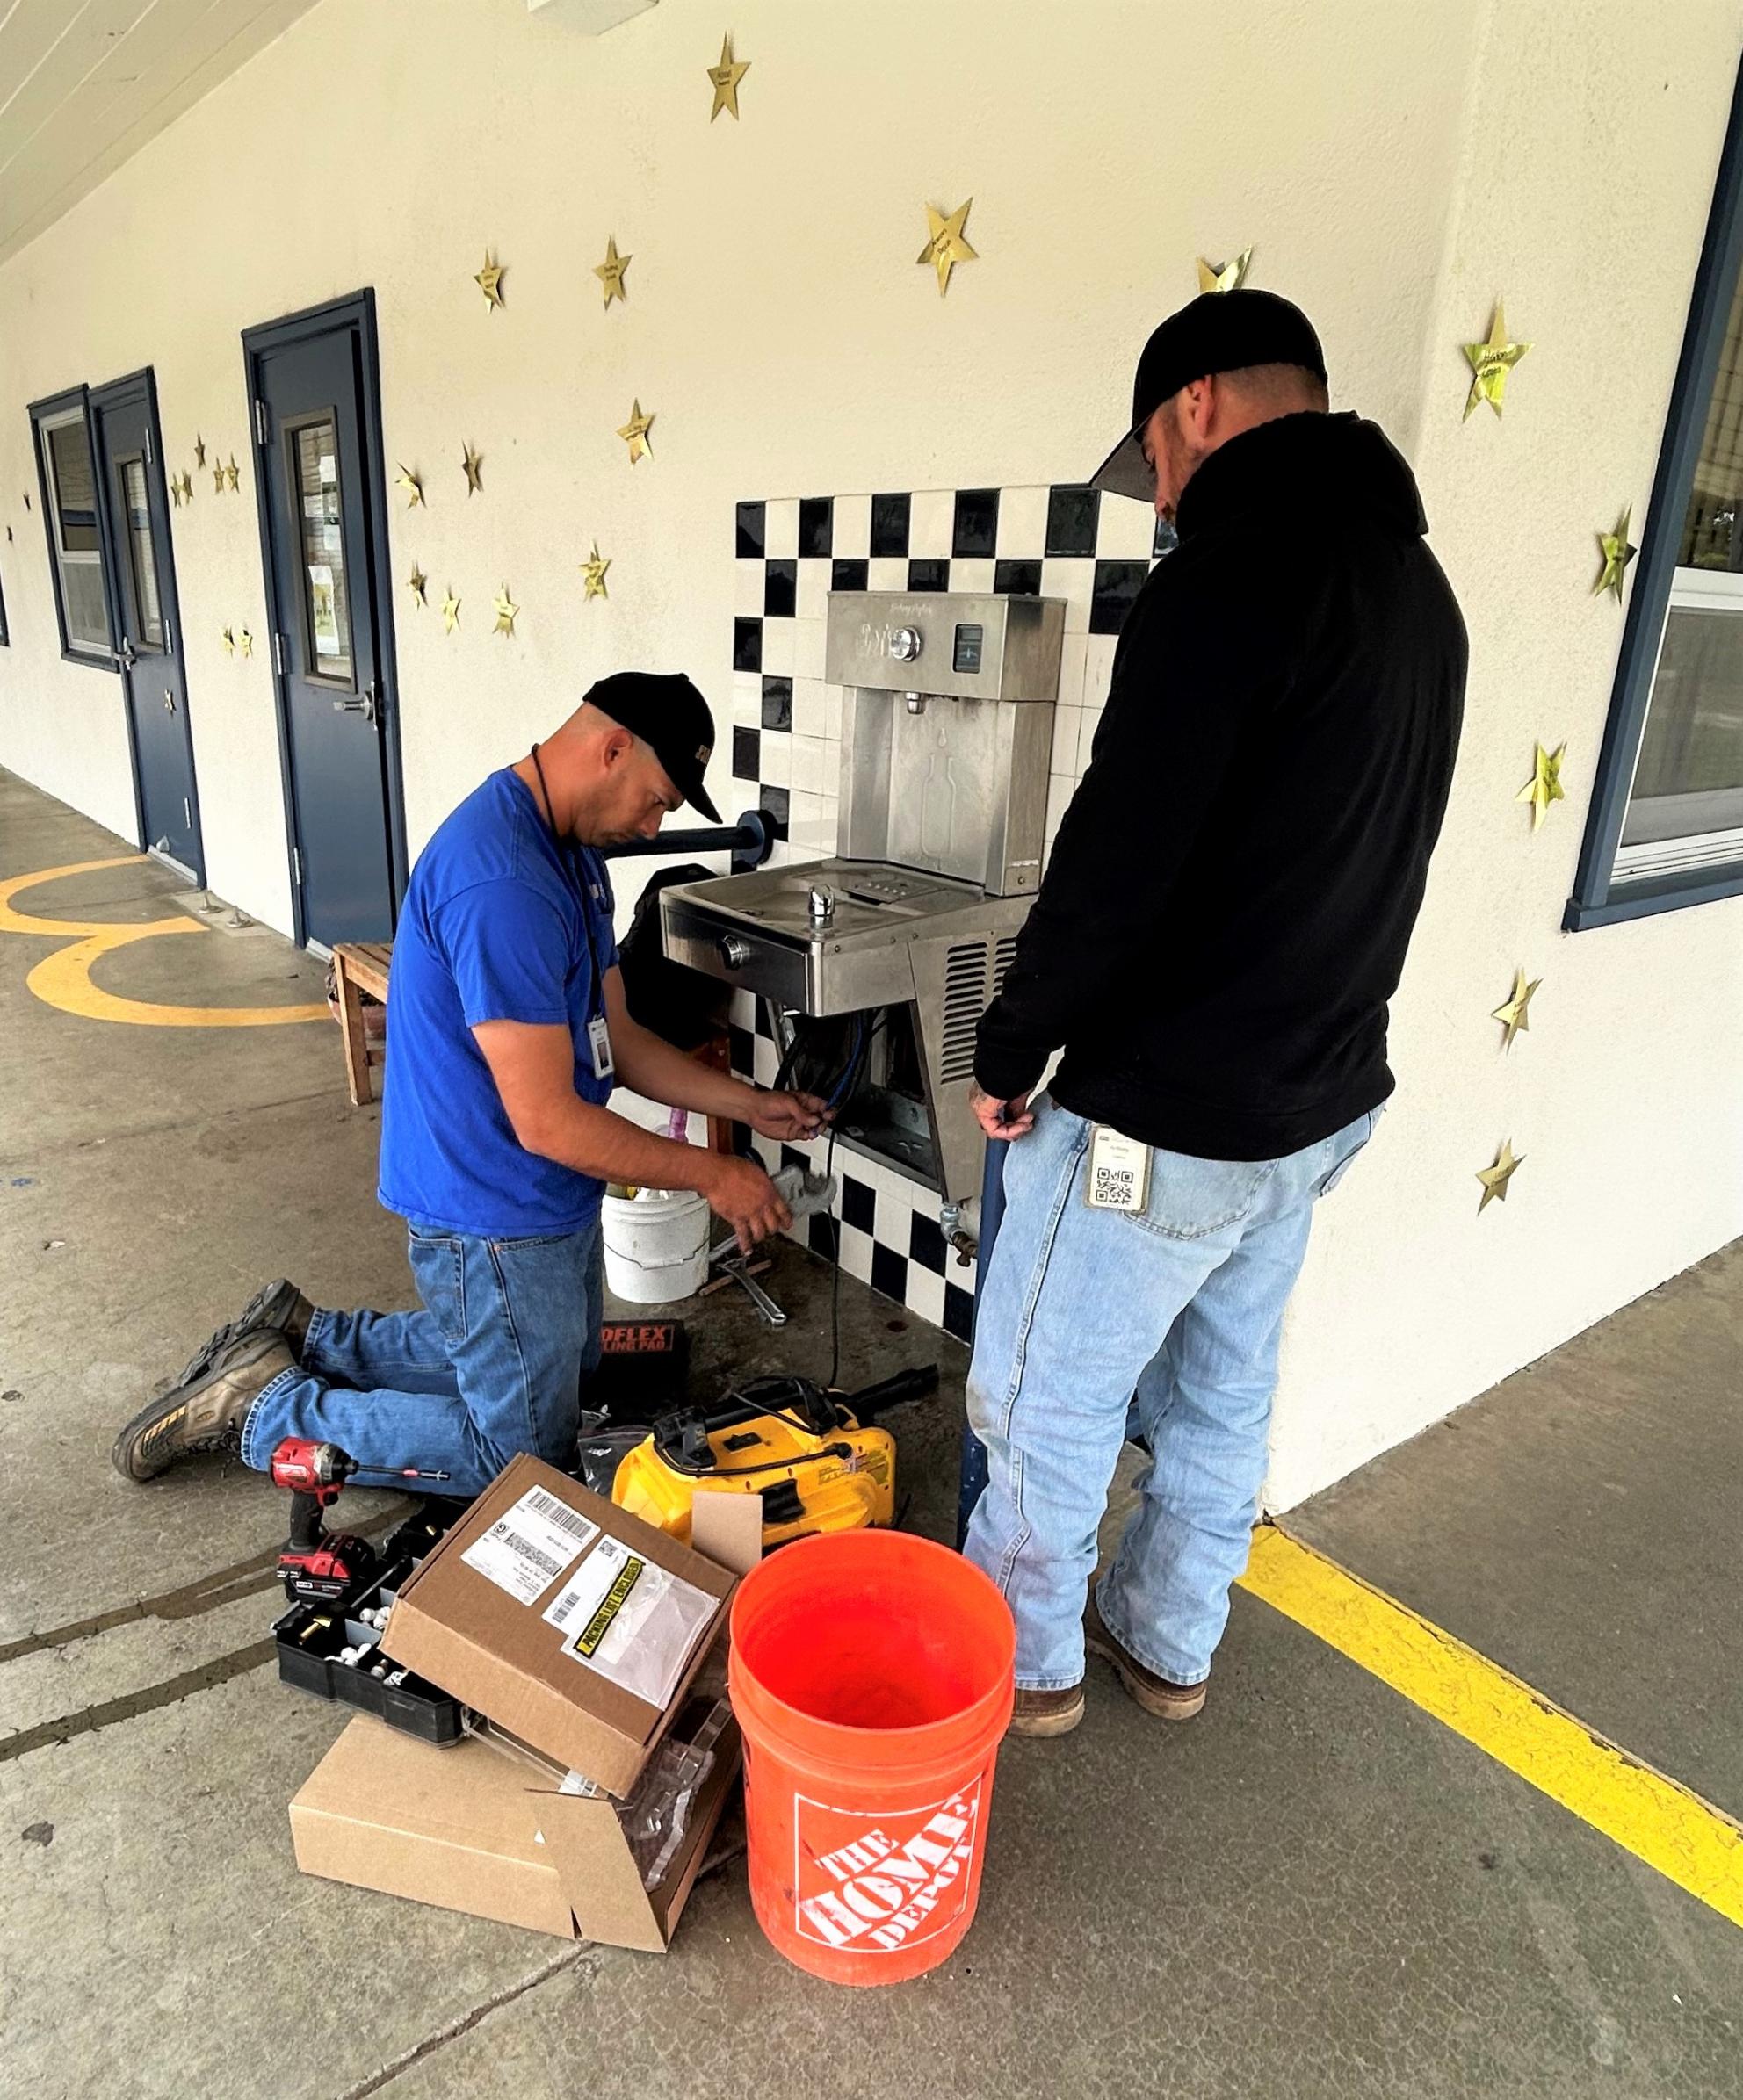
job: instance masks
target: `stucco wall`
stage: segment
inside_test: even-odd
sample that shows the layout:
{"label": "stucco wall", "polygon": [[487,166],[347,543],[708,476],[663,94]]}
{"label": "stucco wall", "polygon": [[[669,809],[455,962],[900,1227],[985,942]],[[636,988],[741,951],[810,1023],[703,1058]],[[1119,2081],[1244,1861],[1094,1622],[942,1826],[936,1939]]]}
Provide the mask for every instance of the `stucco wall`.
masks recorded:
{"label": "stucco wall", "polygon": [[[219,892],[287,927],[285,834],[268,663],[222,656],[223,626],[266,627],[238,332],[367,284],[379,299],[387,452],[423,473],[429,509],[394,514],[392,565],[461,592],[462,631],[396,604],[409,824],[413,849],[483,770],[524,748],[597,675],[625,663],[689,668],[731,721],[732,502],[755,491],[1031,484],[1081,478],[1125,419],[1132,356],[1149,325],[1194,291],[1193,259],[1256,245],[1255,279],[1300,299],[1323,332],[1337,405],[1377,415],[1419,465],[1438,550],[1464,598],[1474,637],[1470,724],[1452,813],[1395,1029],[1403,1093],[1365,1165],[1327,1208],[1289,1333],[1271,1498],[1294,1500],[1743,1229],[1743,1119],[1735,1084],[1740,907],[1725,906],[1571,940],[1559,935],[1620,630],[1615,608],[1588,601],[1595,529],[1630,500],[1643,516],[1743,25],[1738,0],[1642,10],[1628,2],[1240,0],[1234,4],[743,0],[732,11],[744,120],[706,119],[723,18],[695,0],[670,0],[596,43],[499,0],[327,0],[0,272],[0,563],[14,645],[0,653],[0,761],[125,832],[132,801],[117,682],[59,660],[24,403],[70,384],[155,366],[170,462],[191,466],[194,433],[244,464],[241,496],[213,496],[208,475],[173,523],[209,874]],[[1463,360],[1499,289],[1531,350],[1504,421],[1462,421]],[[918,254],[925,205],[966,198],[978,250],[942,302]],[[1569,741],[1568,798],[1534,842],[1513,801],[1536,734]],[[1491,1021],[1516,961],[1544,977],[1531,1032],[1503,1062]],[[1507,1133],[1529,1157],[1507,1203],[1476,1221],[1474,1172]],[[592,271],[610,233],[630,256],[629,304],[604,313]],[[631,470],[616,432],[635,396],[655,415],[654,459]],[[609,603],[583,605],[576,565],[595,537],[612,561]],[[489,314],[471,278],[488,244],[505,266],[505,310]],[[523,608],[513,643],[488,634],[488,599],[504,580]],[[484,454],[484,493],[467,502],[459,458],[468,442]]]}

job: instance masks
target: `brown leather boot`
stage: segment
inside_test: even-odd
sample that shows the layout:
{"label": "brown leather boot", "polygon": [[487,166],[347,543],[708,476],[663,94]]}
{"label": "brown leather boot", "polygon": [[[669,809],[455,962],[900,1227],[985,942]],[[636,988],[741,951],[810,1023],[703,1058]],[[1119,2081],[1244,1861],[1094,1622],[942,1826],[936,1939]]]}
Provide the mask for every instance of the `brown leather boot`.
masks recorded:
{"label": "brown leather boot", "polygon": [[242,1425],[249,1408],[271,1379],[297,1362],[282,1331],[258,1330],[240,1335],[218,1351],[212,1367],[201,1379],[175,1386],[141,1411],[122,1429],[112,1450],[112,1462],[124,1477],[139,1482],[149,1479],[184,1458],[208,1452],[239,1450]]}
{"label": "brown leather boot", "polygon": [[213,1367],[220,1352],[244,1333],[261,1329],[281,1332],[300,1361],[314,1306],[294,1284],[283,1277],[260,1288],[235,1319],[216,1329],[178,1374],[176,1385],[186,1385],[204,1376]]}
{"label": "brown leather boot", "polygon": [[1196,1715],[1205,1703],[1207,1682],[1188,1686],[1169,1682],[1139,1662],[1111,1635],[1102,1619],[1092,1591],[1085,1615],[1085,1643],[1089,1651],[1108,1660],[1113,1666],[1125,1691],[1143,1710],[1155,1717],[1173,1721],[1187,1721]]}
{"label": "brown leather boot", "polygon": [[1083,1717],[1086,1705],[1082,1681],[1074,1685],[1054,1690],[1017,1690],[1008,1733],[1018,1736],[1047,1737],[1061,1736],[1074,1730]]}

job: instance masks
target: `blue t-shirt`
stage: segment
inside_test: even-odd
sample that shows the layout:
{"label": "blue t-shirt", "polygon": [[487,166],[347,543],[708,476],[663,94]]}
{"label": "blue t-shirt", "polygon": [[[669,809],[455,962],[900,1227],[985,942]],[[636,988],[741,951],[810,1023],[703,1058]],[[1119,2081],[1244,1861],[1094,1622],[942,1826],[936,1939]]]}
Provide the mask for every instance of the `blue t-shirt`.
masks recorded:
{"label": "blue t-shirt", "polygon": [[574,1041],[575,1090],[582,1100],[603,1106],[613,1082],[595,1078],[588,1022],[604,1014],[604,975],[617,961],[611,891],[602,859],[589,848],[554,841],[534,796],[511,769],[494,773],[437,829],[414,867],[394,939],[390,977],[378,1200],[416,1226],[493,1238],[582,1231],[597,1219],[603,1187],[598,1180],[529,1151],[518,1143],[472,1028],[491,1020],[567,1026]]}

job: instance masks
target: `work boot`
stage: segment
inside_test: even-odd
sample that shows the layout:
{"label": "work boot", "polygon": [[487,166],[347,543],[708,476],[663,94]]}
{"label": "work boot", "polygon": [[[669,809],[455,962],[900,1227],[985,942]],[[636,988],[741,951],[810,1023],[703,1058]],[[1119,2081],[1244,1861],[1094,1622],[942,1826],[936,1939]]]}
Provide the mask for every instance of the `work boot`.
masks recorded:
{"label": "work boot", "polygon": [[214,1451],[239,1452],[242,1425],[250,1406],[274,1377],[297,1363],[288,1342],[280,1331],[258,1331],[239,1334],[217,1352],[209,1371],[194,1382],[177,1385],[145,1408],[123,1428],[112,1449],[112,1462],[124,1477],[142,1483],[185,1457]]}
{"label": "work boot", "polygon": [[1206,1700],[1207,1683],[1184,1686],[1168,1680],[1139,1662],[1110,1634],[1102,1619],[1092,1591],[1085,1615],[1085,1640],[1088,1649],[1111,1663],[1125,1691],[1145,1712],[1158,1718],[1174,1721],[1188,1721],[1198,1713]]}
{"label": "work boot", "polygon": [[260,1288],[236,1318],[216,1330],[184,1368],[174,1382],[180,1387],[206,1375],[221,1350],[242,1334],[260,1329],[281,1332],[299,1361],[314,1307],[293,1283],[283,1277]]}
{"label": "work boot", "polygon": [[1083,1685],[1081,1679],[1076,1685],[1055,1690],[1017,1690],[1008,1734],[1031,1737],[1052,1737],[1072,1732],[1082,1719],[1086,1707]]}

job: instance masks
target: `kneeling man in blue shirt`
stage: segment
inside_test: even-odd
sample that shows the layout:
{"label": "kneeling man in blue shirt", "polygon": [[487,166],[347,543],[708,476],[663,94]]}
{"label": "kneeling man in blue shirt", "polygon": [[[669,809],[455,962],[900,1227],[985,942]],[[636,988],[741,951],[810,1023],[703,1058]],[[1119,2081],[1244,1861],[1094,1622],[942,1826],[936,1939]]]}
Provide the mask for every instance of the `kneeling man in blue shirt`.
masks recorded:
{"label": "kneeling man in blue shirt", "polygon": [[659,1102],[742,1122],[771,1139],[801,1140],[816,1134],[824,1108],[814,1096],[763,1091],[701,1065],[630,1020],[617,962],[611,889],[598,848],[651,835],[686,800],[718,823],[702,782],[714,733],[707,703],[688,678],[625,672],[600,682],[558,732],[515,765],[493,774],[438,827],[413,869],[393,948],[378,1197],[409,1223],[410,1265],[423,1309],[409,1314],[318,1310],[286,1279],[268,1286],[198,1353],[177,1386],[127,1424],[113,1448],[117,1469],[141,1481],[194,1454],[228,1448],[260,1470],[285,1437],[331,1440],[358,1460],[361,1483],[387,1485],[409,1469],[447,1475],[447,1493],[474,1495],[518,1452],[574,1465],[580,1388],[598,1360],[602,1295],[598,1213],[606,1181],[701,1193],[747,1248],[792,1221],[761,1165],[650,1133],[607,1107],[615,1079]]}

